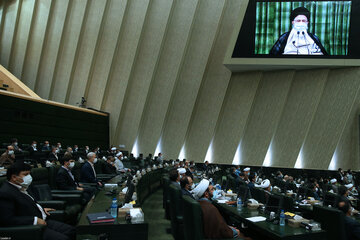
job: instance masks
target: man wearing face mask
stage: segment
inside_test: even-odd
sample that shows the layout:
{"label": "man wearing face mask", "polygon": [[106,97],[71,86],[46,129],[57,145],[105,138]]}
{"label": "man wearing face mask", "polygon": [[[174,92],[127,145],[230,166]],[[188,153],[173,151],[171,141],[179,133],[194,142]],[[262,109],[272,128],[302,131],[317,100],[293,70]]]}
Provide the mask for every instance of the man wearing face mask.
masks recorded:
{"label": "man wearing face mask", "polygon": [[83,185],[76,182],[74,177],[71,171],[75,165],[75,161],[73,160],[71,156],[67,155],[68,156],[64,156],[61,160],[62,164],[62,166],[58,171],[56,178],[56,182],[58,189],[63,190],[74,190],[83,191],[84,193],[84,198],[87,203],[90,200],[94,193],[95,189],[91,188],[85,187]]}
{"label": "man wearing face mask", "polygon": [[38,152],[37,146],[37,142],[36,141],[32,141],[32,143],[28,150],[30,154],[30,156],[34,155],[34,153]]}
{"label": "man wearing face mask", "polygon": [[51,147],[50,146],[49,141],[45,141],[43,147],[42,146],[42,151],[51,151]]}
{"label": "man wearing face mask", "polygon": [[185,176],[180,179],[180,184],[183,196],[184,195],[186,195],[190,197],[195,200],[194,196],[189,192],[194,188],[195,184],[193,184],[193,182],[192,178],[188,176]]}
{"label": "man wearing face mask", "polygon": [[194,190],[194,192],[199,199],[199,201],[202,211],[203,215],[202,220],[203,218],[203,224],[204,238],[213,239],[230,238],[234,238],[243,237],[239,230],[233,227],[227,225],[227,224],[216,207],[212,204],[210,200],[211,200],[213,196],[214,188],[207,179],[203,179]]}
{"label": "man wearing face mask", "polygon": [[[56,209],[45,208],[41,207],[27,191],[27,189],[32,182],[32,178],[30,174],[31,167],[27,164],[21,163],[16,163],[7,170],[7,181],[5,181],[0,189],[0,225],[5,226],[39,225],[44,225],[46,226],[44,230],[43,239],[55,240],[56,239],[75,239],[75,230],[72,226],[53,220],[47,220],[47,216],[49,216],[51,211]],[[30,235],[28,239],[32,239]]]}
{"label": "man wearing face mask", "polygon": [[81,170],[81,182],[88,183],[96,183],[100,186],[102,186],[102,184],[96,177],[96,173],[94,168],[94,164],[97,163],[98,160],[96,154],[93,152],[91,152],[87,154],[87,159],[88,159],[82,167]]}
{"label": "man wearing face mask", "polygon": [[10,146],[7,146],[7,150],[1,155],[0,160],[0,167],[9,168],[15,162],[15,158],[14,149],[12,145],[8,145]]}
{"label": "man wearing face mask", "polygon": [[52,147],[52,151],[50,153],[48,157],[47,166],[48,164],[52,165],[57,164],[55,163],[59,161],[59,158],[57,154],[58,154],[59,150],[58,151],[57,147]]}
{"label": "man wearing face mask", "polygon": [[269,55],[328,55],[325,49],[316,35],[308,32],[308,26],[310,18],[310,14],[309,10],[303,7],[298,7],[292,11],[290,17],[291,23],[293,27],[292,30],[281,35],[270,51]]}
{"label": "man wearing face mask", "polygon": [[14,151],[21,151],[23,150],[19,147],[18,142],[18,140],[16,138],[12,138],[11,141],[11,146],[13,147]]}

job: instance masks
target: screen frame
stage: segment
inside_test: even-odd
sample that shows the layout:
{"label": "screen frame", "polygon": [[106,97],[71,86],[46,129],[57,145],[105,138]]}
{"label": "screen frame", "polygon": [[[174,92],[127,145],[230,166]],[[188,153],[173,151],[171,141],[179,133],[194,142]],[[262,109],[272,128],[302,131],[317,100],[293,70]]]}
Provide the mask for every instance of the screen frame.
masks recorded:
{"label": "screen frame", "polygon": [[[253,54],[251,57],[233,57],[233,52],[235,48],[237,41],[249,4],[250,3],[256,4],[257,0],[244,0],[242,3],[238,19],[235,25],[224,59],[224,65],[233,72],[257,71],[260,70],[264,71],[281,70],[303,70],[308,69],[329,68],[333,68],[356,67],[360,66],[360,59],[348,58],[344,58],[344,56],[330,56],[330,58],[323,58],[308,56],[297,57],[289,56],[285,57],[263,56]],[[282,1],[296,1],[294,0],[279,0]],[[260,0],[265,1],[267,0]]]}

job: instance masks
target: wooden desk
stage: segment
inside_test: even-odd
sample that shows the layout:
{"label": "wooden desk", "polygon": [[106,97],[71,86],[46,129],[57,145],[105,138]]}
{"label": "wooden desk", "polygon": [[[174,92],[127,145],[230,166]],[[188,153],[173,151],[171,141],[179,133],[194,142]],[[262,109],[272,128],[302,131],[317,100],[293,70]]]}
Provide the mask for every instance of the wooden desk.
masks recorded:
{"label": "wooden desk", "polygon": [[228,222],[232,222],[238,224],[244,223],[249,228],[251,232],[256,234],[260,239],[285,239],[298,240],[302,239],[307,240],[322,239],[326,240],[326,232],[322,230],[318,231],[309,231],[303,228],[294,228],[290,226],[286,225],[285,226],[275,225],[273,223],[265,221],[255,223],[248,220],[246,218],[257,216],[265,216],[257,211],[259,210],[255,210],[244,208],[239,212],[236,207],[230,206],[226,204],[214,203],[214,205],[218,208],[220,212]]}
{"label": "wooden desk", "polygon": [[[119,187],[116,196],[108,195],[105,193],[107,192],[103,187],[96,195],[93,199],[89,201],[82,214],[78,224],[76,227],[77,233],[79,235],[93,235],[108,234],[109,239],[127,239],[131,240],[136,239],[148,240],[148,223],[130,224],[126,223],[125,219],[121,217],[116,220],[114,224],[104,224],[98,225],[90,224],[87,218],[87,214],[90,213],[104,212],[109,210],[113,198],[117,197],[118,202],[123,202],[123,199],[119,198],[119,193],[121,189]],[[111,183],[115,183],[119,182],[121,178],[120,176],[116,176],[108,182]]]}

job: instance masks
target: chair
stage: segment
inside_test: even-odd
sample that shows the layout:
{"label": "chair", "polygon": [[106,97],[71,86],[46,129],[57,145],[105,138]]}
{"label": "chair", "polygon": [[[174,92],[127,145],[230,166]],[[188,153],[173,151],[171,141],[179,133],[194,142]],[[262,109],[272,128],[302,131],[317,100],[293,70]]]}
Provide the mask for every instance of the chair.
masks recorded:
{"label": "chair", "polygon": [[170,180],[168,176],[163,176],[163,207],[165,210],[165,218],[169,220],[170,220],[170,212],[169,208],[170,208],[169,204],[170,204],[169,190]]}
{"label": "chair", "polygon": [[345,227],[345,217],[344,213],[337,209],[315,205],[314,204],[313,211],[315,220],[321,223],[321,228],[326,231],[327,238],[325,239],[332,240],[347,239]]}
{"label": "chair", "polygon": [[42,240],[43,238],[43,232],[45,227],[40,225],[24,225],[26,226],[6,227],[0,227],[0,235],[2,239],[10,239],[23,240],[27,240],[31,238],[33,240]]}
{"label": "chair", "polygon": [[171,224],[172,234],[175,239],[183,239],[183,230],[182,232],[183,227],[183,223],[182,200],[182,196],[181,189],[171,184],[170,184],[169,188],[170,202],[170,214]]}
{"label": "chair", "polygon": [[45,207],[49,207],[54,208],[58,210],[63,210],[63,215],[61,220],[58,218],[57,220],[68,222],[74,224],[77,222],[78,217],[81,212],[82,208],[81,203],[82,205],[82,198],[80,194],[52,194],[49,184],[41,184],[37,185],[31,185],[29,190],[33,195],[35,199],[39,202],[39,204]]}
{"label": "chair", "polygon": [[194,200],[188,196],[184,195],[182,197],[183,206],[184,210],[183,214],[184,226],[184,239],[187,240],[200,240],[204,239],[203,232],[203,227],[202,210],[200,205],[198,201]]}
{"label": "chair", "polygon": [[339,199],[339,196],[336,194],[328,192],[326,192],[325,194],[324,192],[323,205],[323,206],[327,206],[336,207],[336,205]]}
{"label": "chair", "polygon": [[266,204],[266,200],[265,193],[262,189],[258,188],[254,187],[256,188],[252,188],[251,193],[253,198],[259,202],[265,204]]}
{"label": "chair", "polygon": [[182,196],[183,202],[184,213],[183,217],[184,221],[184,239],[187,240],[199,240],[203,239],[202,213],[202,211],[201,207],[199,203],[188,196],[183,195],[185,196]]}

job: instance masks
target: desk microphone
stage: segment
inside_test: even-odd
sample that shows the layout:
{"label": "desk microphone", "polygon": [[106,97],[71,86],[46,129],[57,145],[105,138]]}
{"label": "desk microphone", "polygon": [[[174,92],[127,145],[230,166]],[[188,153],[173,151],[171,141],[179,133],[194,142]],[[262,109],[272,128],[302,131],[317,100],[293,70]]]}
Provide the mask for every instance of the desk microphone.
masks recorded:
{"label": "desk microphone", "polygon": [[310,44],[307,40],[305,36],[305,32],[303,31],[302,30],[302,34],[304,37],[305,41],[307,45],[308,55],[310,55],[309,46]]}

